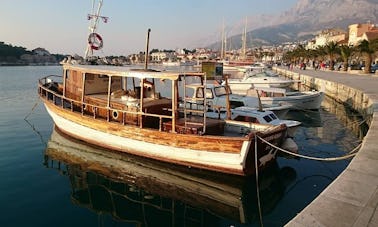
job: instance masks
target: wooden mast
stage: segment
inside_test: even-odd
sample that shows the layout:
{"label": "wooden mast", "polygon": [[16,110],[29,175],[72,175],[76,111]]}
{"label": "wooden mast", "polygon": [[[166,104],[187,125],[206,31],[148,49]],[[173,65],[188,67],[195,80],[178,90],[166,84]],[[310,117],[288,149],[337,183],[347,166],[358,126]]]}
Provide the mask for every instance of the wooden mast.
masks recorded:
{"label": "wooden mast", "polygon": [[148,54],[149,50],[149,38],[151,30],[149,27],[146,40],[146,46],[145,61],[145,70],[147,70],[148,66],[149,52]]}
{"label": "wooden mast", "polygon": [[227,114],[226,119],[229,120],[231,119],[230,101],[229,98],[230,91],[228,83],[228,77],[229,76],[225,75],[225,79],[226,93],[226,112]]}

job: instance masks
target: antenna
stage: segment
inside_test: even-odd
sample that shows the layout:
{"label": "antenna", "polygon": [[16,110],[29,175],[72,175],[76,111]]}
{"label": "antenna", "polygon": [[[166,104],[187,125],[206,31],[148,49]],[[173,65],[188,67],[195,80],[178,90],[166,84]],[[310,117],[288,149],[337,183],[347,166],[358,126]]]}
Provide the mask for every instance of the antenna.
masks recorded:
{"label": "antenna", "polygon": [[93,50],[100,50],[103,46],[103,40],[102,38],[96,31],[98,27],[99,19],[103,19],[101,20],[105,23],[107,23],[109,18],[104,16],[100,16],[100,12],[103,4],[103,0],[99,0],[98,3],[97,11],[95,13],[95,4],[98,0],[93,0],[92,3],[92,13],[88,14],[87,18],[90,22],[89,30],[88,41],[87,47],[85,53],[85,59],[89,58],[88,57],[93,55]]}

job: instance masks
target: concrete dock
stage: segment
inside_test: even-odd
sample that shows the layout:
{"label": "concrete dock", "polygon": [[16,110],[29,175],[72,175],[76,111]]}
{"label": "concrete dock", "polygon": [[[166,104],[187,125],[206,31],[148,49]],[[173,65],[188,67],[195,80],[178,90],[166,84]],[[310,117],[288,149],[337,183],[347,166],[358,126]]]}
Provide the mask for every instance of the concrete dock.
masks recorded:
{"label": "concrete dock", "polygon": [[369,123],[370,127],[368,132],[363,141],[362,146],[358,153],[352,160],[348,166],[319,196],[292,219],[286,226],[290,227],[315,226],[343,227],[348,226],[358,227],[363,226],[378,226],[378,116],[378,76],[371,74],[356,74],[340,72],[307,70],[288,70],[285,68],[275,68],[275,70],[293,79],[305,80],[318,90],[322,85],[326,94],[348,104],[366,116],[371,116]]}

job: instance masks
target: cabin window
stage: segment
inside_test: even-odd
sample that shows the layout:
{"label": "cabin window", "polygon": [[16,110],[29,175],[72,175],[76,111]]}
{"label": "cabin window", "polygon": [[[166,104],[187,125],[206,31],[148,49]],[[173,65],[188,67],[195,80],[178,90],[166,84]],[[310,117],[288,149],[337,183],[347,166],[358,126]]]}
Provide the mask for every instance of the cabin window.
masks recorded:
{"label": "cabin window", "polygon": [[244,103],[239,101],[230,101],[230,108],[233,109],[239,107],[244,106]]}
{"label": "cabin window", "polygon": [[269,115],[271,118],[275,120],[276,118],[277,120],[277,116],[276,115],[272,113],[272,114]]}
{"label": "cabin window", "polygon": [[[84,93],[85,95],[102,94],[107,94],[108,92],[109,81],[109,77],[105,75],[101,75],[97,74],[86,73],[85,76],[85,89]],[[112,83],[112,89],[114,90],[121,86],[114,87]]]}
{"label": "cabin window", "polygon": [[197,91],[196,96],[196,98],[203,98],[204,97],[203,93],[203,89],[201,88],[200,87]]}
{"label": "cabin window", "polygon": [[206,89],[206,98],[213,99],[214,98],[213,95],[212,90],[210,89]]}
{"label": "cabin window", "polygon": [[266,122],[268,123],[272,121],[272,118],[268,115],[263,117]]}
{"label": "cabin window", "polygon": [[222,86],[218,87],[216,87],[214,88],[215,96],[220,96],[225,95],[227,94],[226,87]]}

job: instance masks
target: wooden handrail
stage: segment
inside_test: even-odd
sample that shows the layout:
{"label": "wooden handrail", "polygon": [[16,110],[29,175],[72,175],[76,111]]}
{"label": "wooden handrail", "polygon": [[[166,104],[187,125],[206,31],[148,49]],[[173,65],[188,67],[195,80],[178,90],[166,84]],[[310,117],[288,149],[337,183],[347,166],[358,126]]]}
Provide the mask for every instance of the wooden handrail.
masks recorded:
{"label": "wooden handrail", "polygon": [[[59,97],[61,101],[61,105],[58,105],[62,108],[64,108],[64,102],[66,102],[70,103],[70,108],[72,112],[77,112],[83,114],[81,115],[92,116],[87,114],[86,114],[84,110],[83,105],[88,106],[86,107],[96,108],[96,111],[93,111],[93,117],[96,118],[96,114],[97,110],[106,110],[109,114],[110,112],[111,111],[117,111],[122,113],[123,114],[123,118],[125,114],[134,114],[140,116],[147,116],[152,117],[159,118],[159,128],[160,132],[162,129],[162,125],[163,119],[167,119],[171,120],[174,118],[170,115],[162,115],[149,113],[145,113],[140,111],[136,111],[138,112],[108,107],[100,106],[83,102],[84,101],[78,101],[70,98],[64,97],[62,95],[43,86],[44,85],[43,81],[47,82],[46,81],[46,79],[51,76],[47,76],[39,80],[38,89],[40,97],[49,100],[49,95],[52,95],[52,100],[55,106],[56,105],[57,105],[56,101]],[[74,104],[81,106],[80,111],[75,111],[74,106]],[[124,125],[126,123],[124,118],[119,122],[119,123]],[[45,92],[47,94],[42,94]],[[61,76],[56,76],[59,77]]]}

